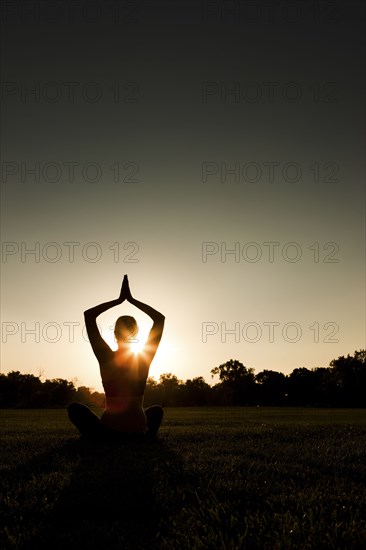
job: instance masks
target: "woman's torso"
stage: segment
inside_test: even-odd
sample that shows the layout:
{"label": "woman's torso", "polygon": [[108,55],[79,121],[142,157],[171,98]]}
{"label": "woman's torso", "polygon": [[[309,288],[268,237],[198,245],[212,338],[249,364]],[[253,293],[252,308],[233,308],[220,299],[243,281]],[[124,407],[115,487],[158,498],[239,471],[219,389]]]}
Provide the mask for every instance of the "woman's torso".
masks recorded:
{"label": "woman's torso", "polygon": [[106,408],[101,417],[101,420],[104,425],[114,430],[124,432],[135,433],[144,432],[147,427],[146,416],[143,409],[143,398],[149,366],[140,354],[135,355],[129,351],[117,350],[106,360],[100,364],[101,376],[106,398]]}

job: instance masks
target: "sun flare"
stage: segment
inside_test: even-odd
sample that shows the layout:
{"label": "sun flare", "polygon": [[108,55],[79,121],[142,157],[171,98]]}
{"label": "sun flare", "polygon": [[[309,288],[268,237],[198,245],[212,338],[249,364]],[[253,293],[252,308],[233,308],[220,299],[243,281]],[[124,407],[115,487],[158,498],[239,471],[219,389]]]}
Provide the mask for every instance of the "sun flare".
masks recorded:
{"label": "sun flare", "polygon": [[132,340],[130,344],[131,348],[133,354],[137,355],[142,353],[144,349],[145,345],[145,344],[144,340],[140,339],[135,339],[137,340]]}

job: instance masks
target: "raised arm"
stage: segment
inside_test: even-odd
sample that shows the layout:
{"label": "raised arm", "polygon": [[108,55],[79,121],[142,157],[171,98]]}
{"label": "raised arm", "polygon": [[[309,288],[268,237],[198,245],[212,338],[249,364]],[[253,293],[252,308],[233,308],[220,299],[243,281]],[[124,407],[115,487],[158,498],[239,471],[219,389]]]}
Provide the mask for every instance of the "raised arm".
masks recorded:
{"label": "raised arm", "polygon": [[127,276],[124,277],[127,282],[126,295],[126,300],[151,317],[154,323],[150,331],[145,347],[144,352],[148,357],[151,362],[156,352],[161,339],[164,327],[165,316],[150,306],[132,297],[129,287],[128,280]]}
{"label": "raised arm", "polygon": [[110,354],[113,353],[109,346],[102,337],[97,326],[96,319],[100,314],[115,306],[122,304],[125,299],[126,301],[126,281],[125,283],[126,275],[125,277],[122,286],[119,298],[106,302],[84,311],[85,324],[89,340],[95,355],[100,362]]}

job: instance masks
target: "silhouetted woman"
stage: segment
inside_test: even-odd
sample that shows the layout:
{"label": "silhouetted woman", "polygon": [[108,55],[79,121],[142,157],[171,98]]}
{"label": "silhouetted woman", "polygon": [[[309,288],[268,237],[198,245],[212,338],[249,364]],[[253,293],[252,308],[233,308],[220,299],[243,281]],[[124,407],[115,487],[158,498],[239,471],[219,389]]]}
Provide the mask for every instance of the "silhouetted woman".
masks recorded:
{"label": "silhouetted woman", "polygon": [[[133,298],[131,294],[127,275],[125,274],[119,298],[84,311],[86,329],[90,343],[100,366],[100,371],[106,399],[105,409],[100,418],[84,405],[77,403],[73,403],[67,407],[70,421],[78,428],[82,435],[94,437],[104,436],[127,435],[134,437],[153,436],[157,433],[163,417],[163,409],[159,406],[154,406],[144,410],[143,405],[144,393],[150,365],[155,355],[163,333],[165,317],[153,308]],[[101,336],[96,323],[97,316],[116,305],[122,304],[126,300],[151,317],[153,324],[143,350],[139,353],[134,353],[132,342],[138,331],[138,327],[135,318],[128,316],[122,316],[117,319],[114,332],[119,348],[113,352]]]}

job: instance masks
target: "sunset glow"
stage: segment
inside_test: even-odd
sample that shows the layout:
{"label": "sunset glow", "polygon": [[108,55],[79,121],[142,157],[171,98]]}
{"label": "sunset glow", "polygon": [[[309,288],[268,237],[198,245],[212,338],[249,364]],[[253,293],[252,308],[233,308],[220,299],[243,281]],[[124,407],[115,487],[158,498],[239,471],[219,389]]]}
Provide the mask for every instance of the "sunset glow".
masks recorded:
{"label": "sunset glow", "polygon": [[[150,368],[150,376],[172,372],[181,380],[202,376],[211,384],[211,369],[232,358],[259,372],[267,368],[289,374],[294,368],[328,366],[332,359],[365,347],[365,285],[364,114],[364,69],[359,57],[362,49],[359,27],[364,18],[325,20],[330,3],[315,2],[324,12],[309,36],[310,2],[304,3],[303,18],[281,18],[283,1],[272,5],[278,16],[268,21],[234,21],[235,9],[226,2],[208,2],[213,19],[201,24],[166,25],[160,33],[155,24],[103,26],[105,34],[96,34],[93,25],[84,24],[82,42],[77,24],[67,30],[61,26],[15,24],[5,38],[9,43],[3,66],[4,104],[1,136],[8,141],[3,149],[2,218],[2,373],[16,370],[50,379],[61,377],[102,391],[99,367],[85,332],[83,311],[118,297],[123,276],[127,272],[133,297],[155,308],[165,316],[164,334]],[[113,350],[118,349],[112,330],[119,315],[134,315],[140,329],[133,353],[140,354],[152,324],[151,319],[127,302],[97,317],[102,336]],[[196,9],[199,17],[201,3],[181,3],[182,9]],[[150,6],[146,21],[151,21],[154,3],[142,3]],[[258,16],[272,3],[259,3]]]}

